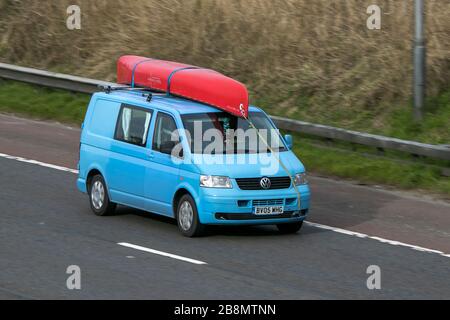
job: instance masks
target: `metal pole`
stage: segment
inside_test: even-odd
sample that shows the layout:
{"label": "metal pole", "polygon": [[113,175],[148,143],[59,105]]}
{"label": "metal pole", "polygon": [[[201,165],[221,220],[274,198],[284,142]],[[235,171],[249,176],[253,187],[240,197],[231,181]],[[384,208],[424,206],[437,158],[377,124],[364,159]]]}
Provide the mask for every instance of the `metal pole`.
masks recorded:
{"label": "metal pole", "polygon": [[417,121],[421,121],[423,117],[423,113],[422,112],[424,104],[426,78],[425,77],[425,70],[426,48],[424,32],[424,0],[415,0],[415,29],[414,52],[414,119]]}

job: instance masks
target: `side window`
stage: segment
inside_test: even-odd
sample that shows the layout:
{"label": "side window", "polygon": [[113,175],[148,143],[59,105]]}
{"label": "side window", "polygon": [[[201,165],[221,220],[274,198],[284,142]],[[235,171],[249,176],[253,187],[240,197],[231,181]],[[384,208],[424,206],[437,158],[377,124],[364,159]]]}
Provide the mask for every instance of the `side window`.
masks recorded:
{"label": "side window", "polygon": [[164,113],[159,112],[157,116],[153,140],[153,144],[152,149],[159,152],[167,154],[171,154],[173,149],[178,142],[176,141],[172,141],[172,133],[177,130],[176,124],[172,116]]}
{"label": "side window", "polygon": [[148,131],[149,129],[151,117],[151,111],[149,110],[142,109],[127,105],[122,105],[117,122],[115,134],[115,139],[133,144],[140,146],[145,146],[147,142]]}

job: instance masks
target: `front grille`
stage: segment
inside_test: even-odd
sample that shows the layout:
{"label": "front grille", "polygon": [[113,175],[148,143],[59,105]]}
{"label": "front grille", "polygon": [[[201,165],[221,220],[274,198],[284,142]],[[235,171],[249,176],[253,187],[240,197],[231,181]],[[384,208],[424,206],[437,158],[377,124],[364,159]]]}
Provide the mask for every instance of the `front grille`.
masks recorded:
{"label": "front grille", "polygon": [[271,206],[280,205],[284,205],[284,200],[282,199],[266,199],[262,200],[252,200],[253,206]]}
{"label": "front grille", "polygon": [[[261,178],[237,178],[236,181],[240,189],[245,190],[265,190],[260,184]],[[270,177],[271,185],[269,189],[269,190],[278,189],[286,189],[290,187],[291,185],[291,181],[290,177],[272,177],[271,179]]]}

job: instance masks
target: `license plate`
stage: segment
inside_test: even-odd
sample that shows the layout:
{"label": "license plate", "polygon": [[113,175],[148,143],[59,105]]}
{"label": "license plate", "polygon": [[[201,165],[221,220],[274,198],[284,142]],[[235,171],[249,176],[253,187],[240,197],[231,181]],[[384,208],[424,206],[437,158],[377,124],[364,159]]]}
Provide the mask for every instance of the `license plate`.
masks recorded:
{"label": "license plate", "polygon": [[254,210],[255,215],[268,215],[283,214],[284,210],[284,207],[282,206],[256,206]]}

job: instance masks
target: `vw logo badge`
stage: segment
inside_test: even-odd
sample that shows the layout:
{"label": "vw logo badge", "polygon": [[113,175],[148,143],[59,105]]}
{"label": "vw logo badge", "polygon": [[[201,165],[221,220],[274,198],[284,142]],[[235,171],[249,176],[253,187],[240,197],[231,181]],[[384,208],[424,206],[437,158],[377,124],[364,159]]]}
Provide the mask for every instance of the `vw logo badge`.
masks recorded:
{"label": "vw logo badge", "polygon": [[265,177],[264,177],[260,180],[260,184],[263,189],[269,189],[271,186],[271,180],[269,178]]}

